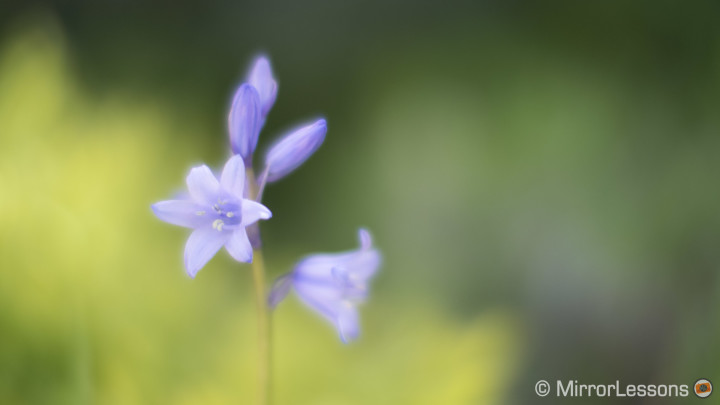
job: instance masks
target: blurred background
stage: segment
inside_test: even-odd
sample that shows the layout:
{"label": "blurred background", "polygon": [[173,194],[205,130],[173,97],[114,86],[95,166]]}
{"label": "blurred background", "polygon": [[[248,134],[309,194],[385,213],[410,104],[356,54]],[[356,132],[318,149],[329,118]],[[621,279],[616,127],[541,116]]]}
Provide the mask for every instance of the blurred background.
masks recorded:
{"label": "blurred background", "polygon": [[[188,231],[157,221],[148,207],[182,189],[188,169],[201,161],[219,169],[228,155],[226,119],[231,96],[257,52],[269,54],[279,83],[278,98],[259,141],[260,154],[285,130],[319,116],[327,117],[329,130],[325,144],[302,168],[266,190],[265,200],[275,217],[261,226],[271,276],[285,272],[305,253],[354,249],[357,227],[367,226],[386,259],[363,313],[363,337],[355,344],[343,346],[333,328],[291,296],[274,315],[274,397],[276,405],[609,403],[618,400],[536,398],[536,380],[578,380],[582,383],[689,384],[702,377],[720,384],[720,277],[720,27],[718,2],[628,1],[328,2],[317,0],[191,5],[96,2],[84,5],[13,1],[0,3],[0,404],[247,404],[255,397],[256,334],[250,271],[222,252],[192,281],[183,274],[182,251]],[[634,398],[625,403],[686,403],[683,399]]]}

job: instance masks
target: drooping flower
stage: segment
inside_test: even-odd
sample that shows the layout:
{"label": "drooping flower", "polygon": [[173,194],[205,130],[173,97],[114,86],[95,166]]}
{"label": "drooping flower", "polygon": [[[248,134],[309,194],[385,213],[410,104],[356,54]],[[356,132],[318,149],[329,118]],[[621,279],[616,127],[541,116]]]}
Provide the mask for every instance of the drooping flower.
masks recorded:
{"label": "drooping flower", "polygon": [[366,229],[359,229],[360,247],[356,250],[339,253],[310,255],[297,263],[292,272],[277,280],[269,297],[269,306],[274,307],[294,288],[301,300],[328,320],[335,326],[343,342],[348,343],[359,336],[359,320],[357,306],[367,298],[369,281],[379,268],[381,261],[380,253],[373,248],[370,234]]}
{"label": "drooping flower", "polygon": [[228,119],[228,123],[231,147],[234,154],[240,154],[249,168],[252,162],[252,156],[257,144],[259,133],[263,126],[266,118],[275,101],[277,94],[277,84],[273,76],[269,61],[266,57],[260,56],[254,62],[247,76],[247,81],[240,86],[234,95]]}
{"label": "drooping flower", "polygon": [[158,202],[151,207],[159,219],[172,224],[194,229],[186,244],[184,258],[187,274],[194,278],[199,270],[224,246],[235,260],[248,263],[252,261],[253,251],[245,228],[261,219],[269,219],[272,215],[269,209],[261,204],[243,197],[245,178],[245,165],[241,156],[235,155],[226,164],[218,181],[209,168],[204,165],[193,168],[187,178],[187,185],[190,198],[185,200],[173,200]]}
{"label": "drooping flower", "polygon": [[320,147],[324,140],[327,130],[327,124],[325,119],[320,119],[312,124],[304,126],[296,130],[285,136],[270,149],[266,156],[265,165],[267,172],[267,181],[271,182],[276,181],[287,175],[303,163]]}

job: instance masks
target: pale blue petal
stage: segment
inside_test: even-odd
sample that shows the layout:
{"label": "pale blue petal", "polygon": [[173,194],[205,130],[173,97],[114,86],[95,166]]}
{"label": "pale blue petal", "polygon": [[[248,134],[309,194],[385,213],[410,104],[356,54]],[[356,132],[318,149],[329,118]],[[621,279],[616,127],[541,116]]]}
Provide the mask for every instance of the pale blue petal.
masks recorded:
{"label": "pale blue petal", "polygon": [[372,246],[372,238],[368,230],[364,228],[360,228],[358,232],[358,236],[360,243],[360,247],[362,250],[366,250],[371,248]]}
{"label": "pale blue petal", "polygon": [[338,306],[341,302],[342,296],[340,289],[334,287],[328,284],[318,283],[314,281],[298,278],[296,273],[293,278],[293,285],[298,295],[302,301],[329,321],[335,325],[338,313]]}
{"label": "pale blue petal", "polygon": [[189,192],[193,200],[198,203],[211,205],[215,203],[218,197],[219,185],[217,180],[210,169],[205,165],[203,165],[192,169],[186,180]]}
{"label": "pale blue petal", "polygon": [[253,256],[253,250],[246,231],[244,227],[242,227],[233,231],[231,236],[225,244],[226,249],[234,259],[240,262],[251,263]]}
{"label": "pale blue petal", "polygon": [[326,277],[331,274],[333,268],[337,267],[341,267],[353,274],[353,277],[366,281],[375,274],[381,263],[382,259],[380,253],[375,249],[367,250],[356,250],[348,252],[328,254],[317,254],[308,256],[301,260],[296,266],[296,271],[301,274],[310,277]]}
{"label": "pale blue petal", "polygon": [[270,62],[266,57],[261,56],[256,59],[248,76],[248,82],[258,91],[261,108],[261,113],[263,117],[267,116],[276,99],[277,93],[277,84],[273,77]]}
{"label": "pale blue petal", "polygon": [[342,253],[340,254],[318,254],[307,256],[298,263],[295,268],[296,273],[310,279],[326,278],[331,275],[332,268],[337,267],[344,267],[347,262],[353,257],[353,253]]}
{"label": "pale blue petal", "polygon": [[270,210],[264,205],[254,201],[246,199],[242,199],[242,226],[247,226],[252,224],[256,222],[261,219],[265,220],[271,218],[272,214]]}
{"label": "pale blue petal", "polygon": [[368,282],[378,269],[381,263],[381,255],[376,249],[372,248],[372,241],[369,232],[361,228],[358,233],[360,241],[360,248],[352,251],[329,254],[317,254],[306,257],[297,264],[293,271],[293,287],[302,301],[332,323],[336,328],[343,342],[348,343],[357,338],[359,334],[359,317],[356,304],[365,300],[368,293]]}
{"label": "pale blue petal", "polygon": [[359,318],[357,309],[349,303],[343,303],[341,307],[338,311],[338,315],[336,321],[336,325],[342,341],[347,344],[355,340],[359,335],[360,330],[359,325]]}
{"label": "pale blue petal", "polygon": [[214,256],[227,241],[231,234],[230,232],[220,232],[209,226],[200,228],[192,232],[186,244],[184,257],[187,273],[190,277],[194,278],[199,270]]}
{"label": "pale blue petal", "polygon": [[284,137],[270,149],[266,157],[265,164],[268,175],[267,180],[271,182],[279,180],[294,170],[303,163],[320,147],[324,140],[327,130],[327,123],[323,118],[312,124],[305,126],[294,131]]}
{"label": "pale blue petal", "polygon": [[240,155],[235,155],[229,159],[225,166],[221,175],[220,184],[222,188],[238,198],[243,198],[245,179],[245,165],[243,159]]}
{"label": "pale blue petal", "polygon": [[352,260],[345,261],[341,266],[345,269],[352,278],[364,283],[374,276],[382,262],[382,258],[379,252],[373,248],[368,250],[359,250],[353,255]]}
{"label": "pale blue petal", "polygon": [[236,91],[228,120],[231,146],[233,153],[239,154],[245,159],[245,163],[249,165],[251,158],[256,146],[261,124],[261,112],[259,96],[257,90],[252,85],[245,83]]}
{"label": "pale blue petal", "polygon": [[311,308],[321,315],[333,325],[337,330],[343,342],[347,344],[359,336],[359,325],[357,309],[349,302],[343,299],[342,293],[340,289],[334,288],[329,284],[322,283],[317,280],[308,280],[295,277],[294,287],[302,301]]}
{"label": "pale blue petal", "polygon": [[268,306],[273,309],[287,296],[290,291],[292,287],[292,274],[285,274],[277,279],[273,284],[270,293],[268,297]]}
{"label": "pale blue petal", "polygon": [[162,201],[152,205],[152,209],[154,213],[160,220],[176,225],[192,228],[197,228],[207,224],[208,220],[206,214],[206,208],[203,206],[188,200],[169,200],[167,201]]}

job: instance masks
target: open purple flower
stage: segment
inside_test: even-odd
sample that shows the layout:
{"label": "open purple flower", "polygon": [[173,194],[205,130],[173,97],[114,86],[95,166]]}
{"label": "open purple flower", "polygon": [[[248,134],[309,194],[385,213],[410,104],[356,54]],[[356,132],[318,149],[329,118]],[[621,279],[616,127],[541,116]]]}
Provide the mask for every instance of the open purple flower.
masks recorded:
{"label": "open purple flower", "polygon": [[293,286],[301,300],[328,320],[336,327],[343,342],[348,343],[359,336],[359,323],[357,306],[366,299],[368,292],[368,283],[378,269],[381,262],[380,253],[372,247],[371,237],[367,230],[359,229],[360,247],[356,250],[340,253],[311,255],[301,260],[290,273],[280,278],[275,284],[269,298],[269,305],[274,308],[287,294]]}
{"label": "open purple flower", "polygon": [[252,262],[253,251],[245,228],[261,219],[269,219],[272,215],[269,209],[260,203],[243,198],[245,178],[245,166],[242,158],[236,154],[226,163],[219,182],[208,167],[204,165],[193,168],[187,178],[187,184],[190,198],[183,200],[173,200],[158,202],[151,207],[158,218],[169,223],[194,229],[187,242],[184,257],[187,274],[194,278],[199,270],[224,246],[235,260],[243,262]]}

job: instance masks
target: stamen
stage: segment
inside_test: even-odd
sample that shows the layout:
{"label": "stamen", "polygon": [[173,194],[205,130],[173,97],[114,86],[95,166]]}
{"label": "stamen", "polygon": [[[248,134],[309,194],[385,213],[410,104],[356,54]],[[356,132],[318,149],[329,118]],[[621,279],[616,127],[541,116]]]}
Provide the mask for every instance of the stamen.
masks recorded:
{"label": "stamen", "polygon": [[196,215],[201,216],[205,215],[207,213],[204,211],[198,211],[197,210]]}
{"label": "stamen", "polygon": [[230,218],[234,217],[234,213],[233,212],[229,212],[225,215],[229,218]]}
{"label": "stamen", "polygon": [[218,231],[222,231],[224,224],[223,220],[219,219],[218,219],[213,222],[213,229],[215,229]]}

